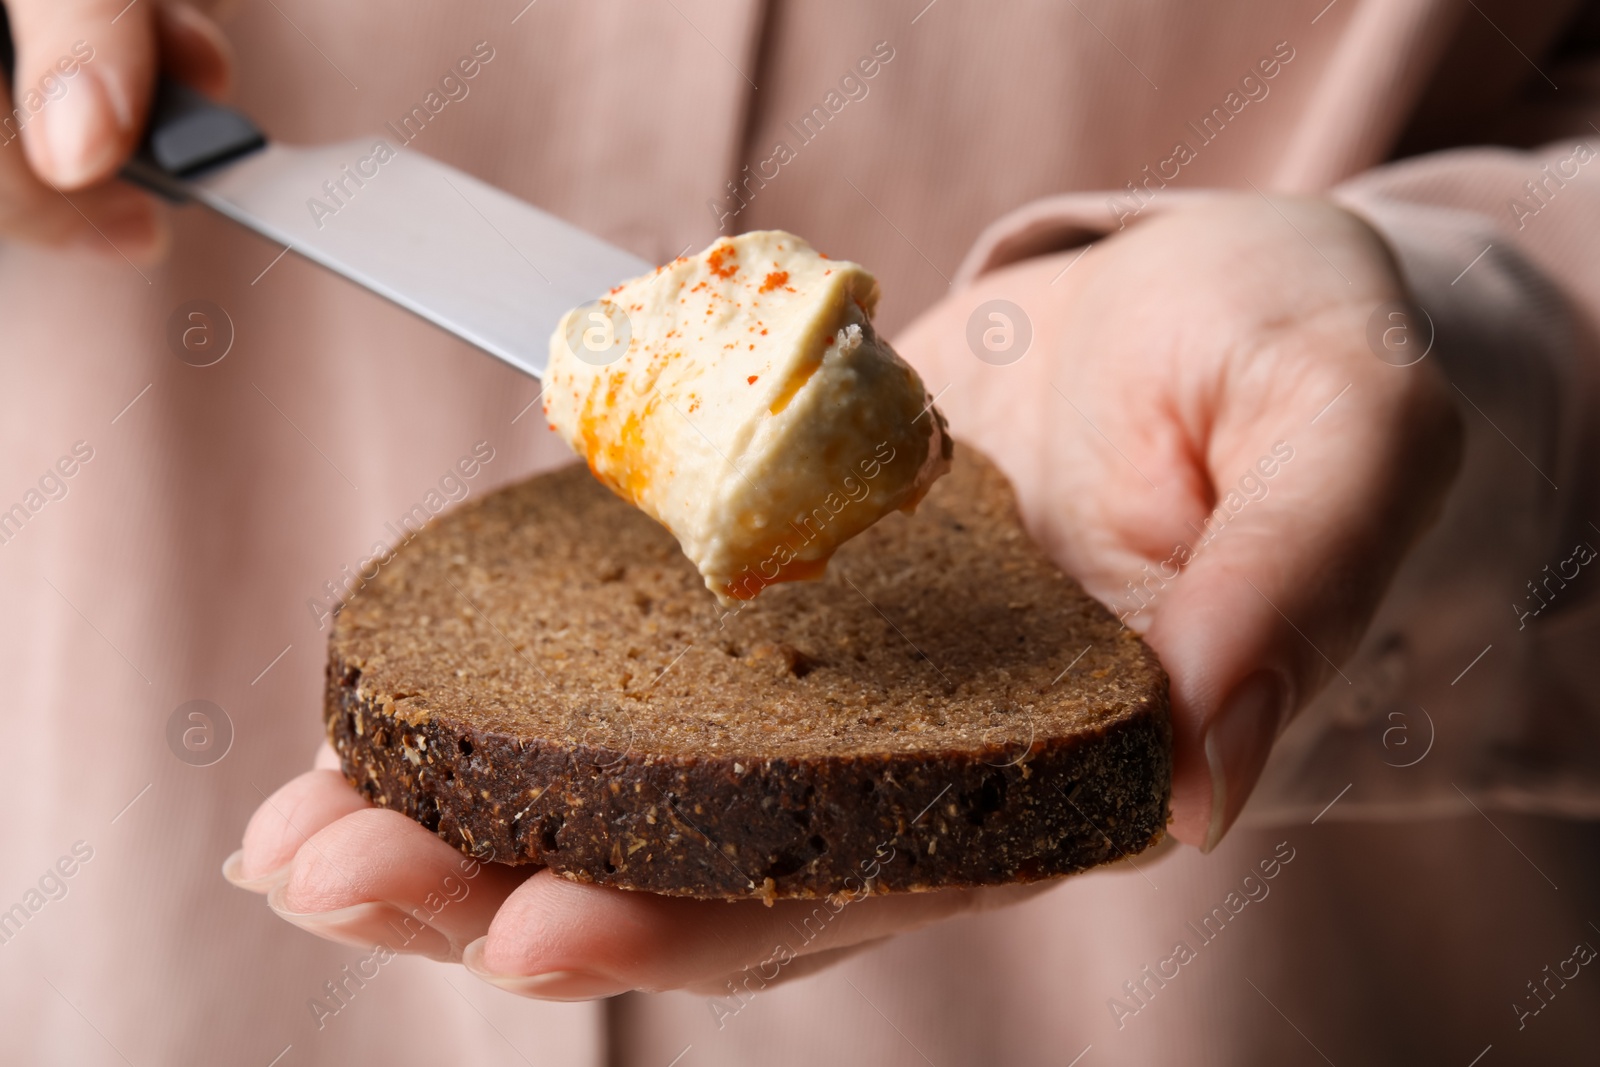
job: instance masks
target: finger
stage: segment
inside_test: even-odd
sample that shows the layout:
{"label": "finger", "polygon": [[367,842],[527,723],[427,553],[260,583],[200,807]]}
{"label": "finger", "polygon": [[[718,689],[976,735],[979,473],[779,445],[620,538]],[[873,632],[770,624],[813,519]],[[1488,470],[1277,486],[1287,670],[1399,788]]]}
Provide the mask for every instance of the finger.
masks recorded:
{"label": "finger", "polygon": [[1054,886],[1054,882],[991,889],[859,897],[847,894],[815,901],[780,901],[769,907],[757,901],[703,901],[624,891],[572,882],[545,870],[524,882],[507,900],[471,961],[474,973],[496,985],[524,996],[563,1000],[608,996],[631,989],[717,991],[754,973],[765,986],[788,977],[794,961],[861,945],[977,908],[1016,902]]}
{"label": "finger", "polygon": [[426,955],[436,959],[459,960],[466,944],[486,934],[498,908],[527,875],[527,871],[466,857],[414,821],[394,811],[367,807],[334,821],[313,834],[296,855],[287,882],[269,894],[269,904],[283,918],[316,935],[342,943],[366,947],[382,944],[394,951]]}
{"label": "finger", "polygon": [[240,852],[231,857],[224,871],[230,880],[244,888],[264,892],[287,879],[287,867],[304,844],[323,828],[354,812],[370,806],[366,800],[349,785],[336,770],[312,770],[286,783],[258,807],[246,829]]}
{"label": "finger", "polygon": [[183,3],[168,3],[157,7],[155,27],[161,74],[182,82],[213,98],[225,98],[232,90],[234,63],[231,45],[216,23],[194,7]]}
{"label": "finger", "polygon": [[167,229],[159,210],[148,195],[123,183],[107,183],[68,196],[43,184],[33,175],[15,142],[0,145],[0,236],[53,247],[86,251],[105,258],[146,263],[159,259],[167,246]]}
{"label": "finger", "polygon": [[144,126],[156,70],[153,4],[126,5],[125,0],[15,0],[9,6],[17,60],[18,101],[27,118],[21,134],[29,160],[38,175],[64,191],[82,188],[110,177],[132,151]]}
{"label": "finger", "polygon": [[[106,183],[68,195],[34,173],[23,144],[37,135],[36,126],[46,111],[63,104],[77,82],[80,88],[89,76],[69,45],[47,72],[28,79],[19,72],[20,95],[13,101],[9,86],[0,87],[4,116],[0,123],[0,236],[52,246],[81,248],[109,258],[125,257],[137,263],[158,259],[165,247],[165,225],[151,197],[123,183]],[[23,4],[18,16],[26,20],[28,8]],[[87,48],[79,48],[78,55],[87,54]]]}

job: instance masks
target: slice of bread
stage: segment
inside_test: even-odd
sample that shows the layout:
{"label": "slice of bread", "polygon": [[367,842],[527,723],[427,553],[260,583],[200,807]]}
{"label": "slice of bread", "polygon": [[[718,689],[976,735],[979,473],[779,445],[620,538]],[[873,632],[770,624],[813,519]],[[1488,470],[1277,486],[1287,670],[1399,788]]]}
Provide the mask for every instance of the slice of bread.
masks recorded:
{"label": "slice of bread", "polygon": [[454,511],[421,534],[343,607],[330,642],[325,723],[349,781],[374,803],[403,812],[460,849],[507,863],[544,864],[571,879],[696,898],[795,897],[1001,884],[1065,874],[1136,853],[1162,838],[1167,820],[1172,760],[1166,679],[1153,652],[1044,557],[1024,533],[1008,483],[991,464],[963,445],[951,474],[936,484],[913,517],[895,513],[842,547],[820,582],[774,586],[733,615],[719,607],[667,532],[573,466],[510,487]]}

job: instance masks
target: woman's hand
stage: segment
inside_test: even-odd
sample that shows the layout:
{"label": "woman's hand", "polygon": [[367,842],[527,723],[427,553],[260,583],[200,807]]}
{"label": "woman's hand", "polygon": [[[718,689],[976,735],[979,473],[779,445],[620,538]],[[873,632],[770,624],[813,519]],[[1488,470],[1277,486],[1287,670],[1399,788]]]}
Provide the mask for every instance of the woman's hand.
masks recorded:
{"label": "woman's hand", "polygon": [[[241,849],[224,864],[224,875],[239,887],[267,894],[269,904],[281,917],[321,937],[366,948],[380,945],[445,961],[463,961],[480,978],[519,994],[559,1000],[586,999],[637,989],[684,989],[709,995],[758,990],[825,967],[867,944],[953,915],[1021,901],[1054,884],[868,898],[857,901],[704,902],[569,882],[546,871],[478,863],[403,815],[371,806],[342,779],[331,747],[323,746],[315,769],[284,785],[254,813]],[[806,940],[796,933],[803,928],[816,934]]]}
{"label": "woman's hand", "polygon": [[61,247],[72,246],[143,262],[161,254],[166,233],[152,198],[113,177],[138,144],[144,128],[158,68],[208,94],[221,95],[231,79],[231,54],[219,29],[195,8],[179,3],[129,3],[125,0],[5,0],[17,62],[11,84],[0,87],[0,237]]}
{"label": "woman's hand", "polygon": [[[1404,294],[1384,245],[1362,222],[1326,203],[1225,196],[1145,222],[1087,251],[1036,259],[993,274],[931,309],[897,346],[921,370],[959,437],[991,455],[1015,482],[1030,528],[1057,560],[1150,641],[1170,673],[1176,755],[1173,832],[1181,840],[1209,849],[1237,816],[1283,723],[1332,677],[1358,640],[1401,557],[1437,508],[1457,465],[1459,429],[1443,383],[1428,362],[1400,369],[1377,359],[1365,338],[1375,308]],[[464,959],[473,972],[517,993],[561,999],[600,996],[640,987],[728,995],[812,972],[867,944],[955,914],[1017,902],[1051,885],[877,897],[855,902],[705,903],[570,883],[548,873],[472,865],[437,837],[400,815],[370,808],[333,770],[316,770],[288,784],[257,812],[227,872],[238,883],[267,892],[282,915],[324,937]],[[1006,323],[988,318],[994,299],[1010,301],[1032,327],[1027,353],[1013,362],[967,340]],[[796,937],[809,918],[815,938]]]}
{"label": "woman's hand", "polygon": [[[1406,297],[1385,244],[1363,221],[1326,202],[1227,194],[1150,219],[1089,249],[1030,261],[988,275],[914,324],[898,346],[936,392],[955,432],[993,457],[1015,484],[1030,531],[1054,558],[1152,645],[1170,675],[1175,747],[1173,834],[1209,851],[1236,818],[1261,771],[1275,736],[1324,684],[1349,685],[1336,666],[1353,651],[1401,558],[1438,509],[1459,463],[1461,429],[1446,383],[1431,360],[1400,368],[1378,358],[1367,335],[1379,307]],[[978,358],[968,341],[969,322],[988,323],[983,305],[1000,297],[1021,306],[1033,329],[1033,345],[1021,360],[998,367]]]}

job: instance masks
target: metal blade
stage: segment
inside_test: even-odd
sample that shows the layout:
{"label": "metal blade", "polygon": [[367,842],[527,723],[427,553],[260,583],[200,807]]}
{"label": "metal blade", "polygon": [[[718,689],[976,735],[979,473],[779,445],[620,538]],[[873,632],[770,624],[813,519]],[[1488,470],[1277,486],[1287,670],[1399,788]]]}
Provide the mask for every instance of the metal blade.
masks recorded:
{"label": "metal blade", "polygon": [[595,299],[620,282],[647,272],[651,265],[493,187],[411,149],[394,149],[388,139],[377,137],[311,148],[274,144],[195,179],[170,184],[173,191],[192,198],[406,308],[533,376],[543,376],[550,336],[565,311]]}

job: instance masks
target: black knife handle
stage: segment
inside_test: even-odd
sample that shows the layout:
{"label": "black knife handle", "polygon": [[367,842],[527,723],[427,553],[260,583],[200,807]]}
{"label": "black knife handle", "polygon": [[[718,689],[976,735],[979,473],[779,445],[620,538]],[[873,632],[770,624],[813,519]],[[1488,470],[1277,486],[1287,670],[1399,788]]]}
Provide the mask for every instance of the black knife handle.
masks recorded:
{"label": "black knife handle", "polygon": [[[155,87],[147,129],[139,147],[119,175],[177,201],[185,198],[175,182],[263,147],[267,141],[261,130],[243,113],[215,103],[184,84],[162,76]],[[15,53],[4,4],[0,2],[0,69],[9,83],[13,80]],[[24,109],[13,84],[13,109]]]}

